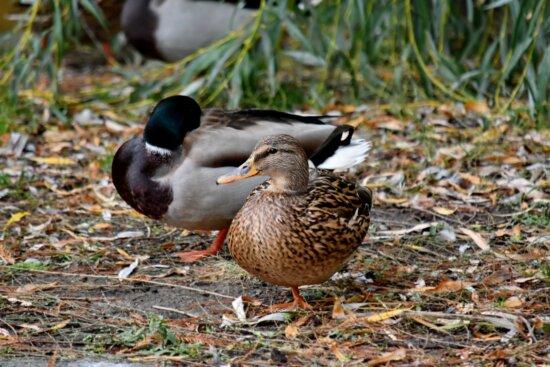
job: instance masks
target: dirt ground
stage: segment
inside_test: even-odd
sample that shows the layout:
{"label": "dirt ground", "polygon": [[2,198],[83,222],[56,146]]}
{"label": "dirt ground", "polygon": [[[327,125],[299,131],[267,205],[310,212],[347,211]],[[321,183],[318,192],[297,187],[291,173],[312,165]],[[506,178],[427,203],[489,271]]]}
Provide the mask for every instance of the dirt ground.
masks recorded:
{"label": "dirt ground", "polygon": [[[481,115],[478,107],[430,103],[409,108],[412,113],[399,115],[374,106],[332,106],[326,109],[352,112],[340,121],[360,126],[360,134],[373,141],[371,158],[351,176],[376,191],[370,234],[348,264],[328,283],[303,288],[304,297],[314,306],[314,311],[270,313],[269,305],[290,299],[290,291],[250,277],[234,263],[225,248],[221,254],[191,265],[179,263],[173,252],[206,247],[214,235],[172,228],[142,217],[129,208],[115,192],[109,178],[110,161],[116,149],[126,138],[139,133],[142,126],[104,107],[76,113],[70,124],[51,123],[39,134],[30,135],[23,149],[7,140],[18,136],[4,136],[0,160],[0,364],[10,366],[45,364],[49,366],[100,365],[121,366],[171,364],[196,365],[486,365],[549,365],[549,239],[550,135],[545,131],[497,116]],[[126,279],[118,279],[118,273],[138,259],[139,264]]]}

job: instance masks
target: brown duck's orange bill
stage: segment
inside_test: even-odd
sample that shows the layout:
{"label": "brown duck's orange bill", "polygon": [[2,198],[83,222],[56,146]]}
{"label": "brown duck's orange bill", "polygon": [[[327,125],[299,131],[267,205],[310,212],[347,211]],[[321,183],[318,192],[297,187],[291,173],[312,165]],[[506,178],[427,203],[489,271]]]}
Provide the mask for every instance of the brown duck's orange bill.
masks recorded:
{"label": "brown duck's orange bill", "polygon": [[250,177],[257,175],[259,173],[256,168],[253,164],[249,164],[248,161],[243,164],[227,174],[221,176],[216,180],[217,184],[226,184],[230,183]]}

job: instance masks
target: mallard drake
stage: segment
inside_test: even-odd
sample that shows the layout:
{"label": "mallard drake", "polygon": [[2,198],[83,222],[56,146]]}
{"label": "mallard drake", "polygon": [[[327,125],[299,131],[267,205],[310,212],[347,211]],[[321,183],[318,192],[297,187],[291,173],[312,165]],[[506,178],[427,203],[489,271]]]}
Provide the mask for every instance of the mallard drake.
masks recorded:
{"label": "mallard drake", "polygon": [[135,137],[124,143],[115,154],[112,165],[112,180],[119,194],[132,208],[149,217],[176,226],[191,230],[220,230],[214,243],[206,250],[187,252],[176,254],[184,261],[190,262],[217,253],[223,244],[230,223],[252,189],[267,178],[260,176],[223,187],[217,187],[216,178],[231,171],[249,156],[258,140],[268,135],[286,133],[297,138],[314,164],[323,168],[347,168],[362,160],[370,147],[368,143],[359,139],[351,139],[354,131],[352,127],[346,125],[336,126],[324,123],[317,117],[300,116],[272,110],[250,110],[230,111],[219,109],[202,109],[192,98],[185,96],[173,96],[160,101],[153,110],[145,127],[143,136]]}
{"label": "mallard drake", "polygon": [[124,4],[121,16],[121,25],[128,41],[141,53],[145,56],[171,62],[181,59],[198,49],[206,46],[210,43],[225,36],[232,30],[242,26],[252,18],[260,4],[260,0],[248,1],[208,1],[186,0],[127,0]]}
{"label": "mallard drake", "polygon": [[247,271],[267,282],[291,288],[294,299],[291,306],[302,308],[310,307],[300,294],[298,286],[321,283],[329,279],[344,263],[361,243],[367,232],[370,221],[369,214],[372,203],[372,192],[326,170],[308,169],[308,158],[299,141],[288,135],[278,135],[261,139],[247,160],[232,172],[218,178],[217,184],[237,183],[246,178],[262,175],[270,178],[254,189],[232,222],[228,237],[229,250],[238,264]]}

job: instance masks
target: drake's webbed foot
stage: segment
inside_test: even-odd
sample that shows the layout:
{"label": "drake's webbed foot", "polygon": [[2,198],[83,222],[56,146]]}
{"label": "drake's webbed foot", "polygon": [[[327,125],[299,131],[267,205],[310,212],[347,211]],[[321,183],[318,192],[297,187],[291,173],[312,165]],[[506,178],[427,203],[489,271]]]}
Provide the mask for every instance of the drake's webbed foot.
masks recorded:
{"label": "drake's webbed foot", "polygon": [[228,228],[224,228],[219,231],[216,238],[210,247],[204,250],[200,250],[180,252],[174,254],[174,256],[179,257],[182,262],[190,263],[198,261],[205,257],[210,256],[216,255],[220,250],[225,240],[226,236],[228,232]]}

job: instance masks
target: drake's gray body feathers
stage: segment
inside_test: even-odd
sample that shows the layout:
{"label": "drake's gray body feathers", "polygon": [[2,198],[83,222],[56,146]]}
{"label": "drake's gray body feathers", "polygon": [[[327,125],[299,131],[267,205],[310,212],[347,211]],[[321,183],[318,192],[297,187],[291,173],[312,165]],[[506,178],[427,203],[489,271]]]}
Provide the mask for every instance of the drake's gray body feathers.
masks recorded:
{"label": "drake's gray body feathers", "polygon": [[[287,134],[297,138],[310,158],[315,159],[319,147],[325,147],[327,138],[333,139],[338,145],[350,144],[353,127],[326,124],[314,117],[305,117],[267,110],[229,111],[214,109],[202,110],[190,97],[174,96],[161,101],[152,113],[146,128],[144,137],[133,138],[121,146],[113,159],[112,176],[115,186],[123,199],[135,209],[145,215],[172,225],[188,229],[216,230],[228,227],[231,221],[253,188],[264,181],[265,177],[258,177],[229,185],[217,186],[216,179],[237,167],[247,158],[258,141],[267,135]],[[168,139],[165,134],[176,134],[176,139],[172,136]],[[173,141],[182,141],[176,148]],[[190,121],[189,114],[196,114],[194,118]],[[182,125],[191,126],[186,130]],[[164,139],[167,146],[162,146]],[[334,150],[338,147],[327,147]]]}
{"label": "drake's gray body feathers", "polygon": [[[188,134],[184,141],[184,158],[180,165],[175,168],[172,175],[155,178],[160,182],[168,180],[172,189],[174,199],[163,219],[169,224],[191,229],[220,229],[226,227],[243,204],[245,199],[252,189],[267,178],[260,177],[227,186],[217,186],[216,178],[227,173],[239,165],[250,153],[259,139],[269,135],[285,133],[294,136],[302,143],[309,154],[313,154],[318,146],[323,143],[335,128],[331,125],[306,124],[302,122],[284,123],[269,121],[257,121],[241,130],[237,127],[223,126],[213,123],[209,118],[221,111],[206,111],[200,128]],[[242,124],[248,124],[245,119]]]}

